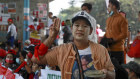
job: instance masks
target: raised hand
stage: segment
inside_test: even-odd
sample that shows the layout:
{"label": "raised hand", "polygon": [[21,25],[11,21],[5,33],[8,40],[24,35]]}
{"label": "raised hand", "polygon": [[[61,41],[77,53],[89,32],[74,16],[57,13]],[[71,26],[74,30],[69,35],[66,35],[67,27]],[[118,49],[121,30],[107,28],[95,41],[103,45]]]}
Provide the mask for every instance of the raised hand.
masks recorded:
{"label": "raised hand", "polygon": [[55,19],[53,24],[51,25],[49,33],[49,37],[54,38],[56,38],[57,34],[58,35],[60,27],[60,19],[58,18],[56,19]]}

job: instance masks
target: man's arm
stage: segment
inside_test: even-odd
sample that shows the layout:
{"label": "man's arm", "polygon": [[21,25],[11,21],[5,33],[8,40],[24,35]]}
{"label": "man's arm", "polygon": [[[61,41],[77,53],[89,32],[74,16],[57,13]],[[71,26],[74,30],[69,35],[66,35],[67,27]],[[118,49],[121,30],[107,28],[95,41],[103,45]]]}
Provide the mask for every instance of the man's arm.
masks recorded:
{"label": "man's arm", "polygon": [[59,19],[55,19],[55,20],[54,24],[50,27],[49,37],[39,46],[36,46],[35,49],[34,55],[32,59],[32,61],[39,64],[43,64],[43,62],[38,60],[42,59],[40,60],[46,60],[45,56],[48,50],[48,49],[52,44],[56,38],[56,37],[59,32],[60,24],[60,20]]}
{"label": "man's arm", "polygon": [[124,19],[123,19],[120,24],[121,25],[120,29],[121,27],[121,34],[117,36],[119,37],[113,38],[114,41],[117,41],[127,38],[128,34],[128,22]]}

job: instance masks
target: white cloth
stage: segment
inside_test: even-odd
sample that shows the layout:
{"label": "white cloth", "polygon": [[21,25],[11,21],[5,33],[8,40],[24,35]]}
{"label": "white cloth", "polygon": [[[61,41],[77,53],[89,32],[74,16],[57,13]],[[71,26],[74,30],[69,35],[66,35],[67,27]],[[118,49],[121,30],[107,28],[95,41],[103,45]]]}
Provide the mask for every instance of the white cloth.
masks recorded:
{"label": "white cloth", "polygon": [[50,27],[53,23],[52,19],[48,18],[48,27]]}
{"label": "white cloth", "polygon": [[93,28],[92,26],[93,30],[91,34],[92,35],[88,35],[90,36],[88,37],[90,41],[95,42],[93,43],[97,43],[97,39],[96,28],[96,21],[94,17],[93,19],[94,23],[93,21]]}
{"label": "white cloth", "polygon": [[12,25],[9,25],[7,33],[11,31],[11,36],[15,36],[14,37],[15,40],[17,35],[16,26],[14,24],[10,24]]}
{"label": "white cloth", "polygon": [[90,55],[91,53],[91,51],[90,46],[87,48],[82,50],[78,50],[80,56],[81,55]]}
{"label": "white cloth", "polygon": [[[34,26],[36,25],[33,25],[36,31],[37,30],[37,26],[39,25]],[[27,27],[26,31],[29,31],[30,29],[30,27]],[[29,24],[29,26],[30,26],[30,25]]]}

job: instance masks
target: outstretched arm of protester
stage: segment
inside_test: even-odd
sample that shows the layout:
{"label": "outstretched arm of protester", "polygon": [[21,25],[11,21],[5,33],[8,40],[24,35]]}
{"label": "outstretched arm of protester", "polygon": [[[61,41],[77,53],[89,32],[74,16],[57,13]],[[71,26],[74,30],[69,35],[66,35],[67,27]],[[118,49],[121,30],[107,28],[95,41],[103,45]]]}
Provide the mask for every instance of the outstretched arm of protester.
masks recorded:
{"label": "outstretched arm of protester", "polygon": [[[44,59],[45,54],[47,53],[48,49],[52,44],[56,38],[57,34],[59,33],[60,23],[60,18],[59,20],[58,18],[54,20],[54,24],[50,27],[49,37],[39,46],[36,46],[35,48],[34,55],[32,59],[32,61],[37,61],[41,59]],[[39,63],[39,62],[38,61],[38,63]],[[41,62],[40,63],[41,65]]]}

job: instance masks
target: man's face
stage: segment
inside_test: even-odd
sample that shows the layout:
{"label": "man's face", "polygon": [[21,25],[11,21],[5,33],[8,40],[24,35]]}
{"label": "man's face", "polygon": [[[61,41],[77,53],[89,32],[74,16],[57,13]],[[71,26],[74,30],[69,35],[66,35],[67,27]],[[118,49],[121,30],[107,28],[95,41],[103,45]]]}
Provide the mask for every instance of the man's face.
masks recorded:
{"label": "man's face", "polygon": [[53,14],[49,13],[49,18],[52,18]]}
{"label": "man's face", "polygon": [[108,11],[109,13],[114,10],[114,7],[110,2],[108,6]]}
{"label": "man's face", "polygon": [[35,72],[38,70],[38,64],[33,63],[32,67],[32,71]]}
{"label": "man's face", "polygon": [[83,6],[81,9],[83,10],[81,11],[86,11],[88,13],[92,12],[88,9],[88,7],[87,6]]}
{"label": "man's face", "polygon": [[73,25],[72,32],[73,35],[75,40],[88,40],[88,37],[92,31],[91,31],[90,27],[86,22],[86,21],[82,19],[78,19],[80,20],[75,21]]}
{"label": "man's face", "polygon": [[11,54],[7,54],[6,58],[10,59],[8,60],[13,60],[13,55]]}
{"label": "man's face", "polygon": [[13,22],[9,22],[8,20],[8,25],[11,25],[12,23]]}
{"label": "man's face", "polygon": [[38,24],[38,23],[39,22],[35,21],[33,22],[36,27]]}

